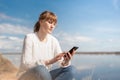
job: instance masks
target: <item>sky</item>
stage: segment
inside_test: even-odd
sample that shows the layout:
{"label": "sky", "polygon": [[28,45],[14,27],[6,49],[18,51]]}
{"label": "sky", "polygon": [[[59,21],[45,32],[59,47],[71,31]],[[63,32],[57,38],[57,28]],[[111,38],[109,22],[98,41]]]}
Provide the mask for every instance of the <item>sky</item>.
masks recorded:
{"label": "sky", "polygon": [[58,18],[58,22],[54,31],[52,35],[56,37],[60,43],[61,47],[63,51],[67,51],[74,46],[78,46],[79,47],[78,51],[82,52],[107,51],[111,52],[112,51],[120,51],[120,0],[0,0],[0,52],[22,52],[23,40],[26,34],[34,32],[33,31],[33,27],[34,25],[38,20],[40,13],[46,10],[54,12],[57,16]]}

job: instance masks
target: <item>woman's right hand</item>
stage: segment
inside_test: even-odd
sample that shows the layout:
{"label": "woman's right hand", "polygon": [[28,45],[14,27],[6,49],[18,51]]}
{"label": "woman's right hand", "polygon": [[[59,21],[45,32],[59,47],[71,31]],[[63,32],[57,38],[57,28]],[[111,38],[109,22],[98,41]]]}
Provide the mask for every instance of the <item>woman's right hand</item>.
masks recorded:
{"label": "woman's right hand", "polygon": [[66,53],[61,53],[57,55],[52,59],[50,60],[46,60],[45,63],[47,65],[53,64],[54,63],[62,59],[62,58],[65,54]]}
{"label": "woman's right hand", "polygon": [[61,53],[57,55],[54,57],[55,62],[61,60],[62,58],[65,54],[66,53]]}

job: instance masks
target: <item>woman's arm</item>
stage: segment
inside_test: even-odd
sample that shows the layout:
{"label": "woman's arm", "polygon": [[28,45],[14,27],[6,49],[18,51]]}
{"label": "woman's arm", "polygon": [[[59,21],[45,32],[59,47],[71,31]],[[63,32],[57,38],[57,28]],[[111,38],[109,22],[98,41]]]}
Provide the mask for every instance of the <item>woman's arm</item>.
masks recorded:
{"label": "woman's arm", "polygon": [[71,64],[70,61],[72,59],[73,55],[70,55],[76,53],[75,52],[75,50],[72,50],[74,51],[70,54],[70,52],[65,53],[63,62],[60,64],[63,66],[69,66]]}
{"label": "woman's arm", "polygon": [[29,68],[33,67],[35,64],[35,60],[33,59],[32,46],[33,43],[30,35],[28,36],[27,34],[24,39],[23,47],[22,56],[22,62],[20,63],[22,63],[24,67]]}
{"label": "woman's arm", "polygon": [[54,63],[62,59],[64,55],[64,53],[61,53],[57,55],[53,58],[54,59],[48,60],[45,61],[45,65],[49,65]]}

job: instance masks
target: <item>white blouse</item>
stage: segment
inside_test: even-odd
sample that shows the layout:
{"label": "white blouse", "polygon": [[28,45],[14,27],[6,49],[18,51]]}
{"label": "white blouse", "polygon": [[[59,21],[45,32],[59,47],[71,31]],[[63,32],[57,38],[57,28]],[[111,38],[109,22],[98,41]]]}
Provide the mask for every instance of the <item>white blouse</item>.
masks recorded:
{"label": "white blouse", "polygon": [[27,34],[24,39],[23,49],[22,53],[21,62],[19,74],[21,72],[23,72],[35,66],[39,65],[43,65],[47,67],[48,68],[49,66],[44,65],[43,60],[49,60],[56,56],[57,54],[62,53],[61,48],[57,39],[51,35],[49,35],[51,34],[47,35],[47,42],[44,43],[40,41],[36,33],[29,33],[31,34]]}

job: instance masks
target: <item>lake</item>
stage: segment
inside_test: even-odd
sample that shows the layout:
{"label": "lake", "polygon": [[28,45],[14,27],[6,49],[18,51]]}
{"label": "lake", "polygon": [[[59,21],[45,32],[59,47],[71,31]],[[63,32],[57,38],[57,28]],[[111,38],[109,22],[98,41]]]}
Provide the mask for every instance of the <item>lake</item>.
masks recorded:
{"label": "lake", "polygon": [[[120,80],[120,55],[110,54],[78,54],[74,55],[74,56],[72,60],[72,65],[74,65],[76,67],[75,80]],[[8,58],[10,60],[17,66],[19,66],[20,62],[20,55],[13,55],[5,54],[4,56]]]}

